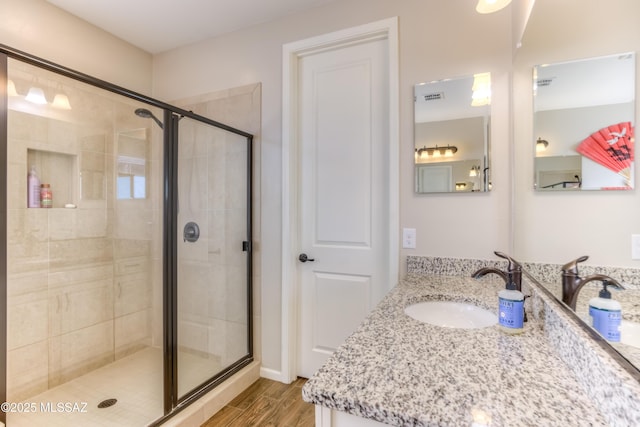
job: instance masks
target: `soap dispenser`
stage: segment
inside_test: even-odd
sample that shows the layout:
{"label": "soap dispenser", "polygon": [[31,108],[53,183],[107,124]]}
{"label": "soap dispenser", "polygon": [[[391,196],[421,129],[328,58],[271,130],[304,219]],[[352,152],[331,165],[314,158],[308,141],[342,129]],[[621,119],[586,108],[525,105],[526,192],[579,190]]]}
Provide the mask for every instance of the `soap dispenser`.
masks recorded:
{"label": "soap dispenser", "polygon": [[498,293],[499,299],[499,325],[504,332],[510,334],[517,334],[523,332],[524,322],[524,294],[517,290],[517,285],[510,279],[506,285],[506,289],[502,290]]}
{"label": "soap dispenser", "polygon": [[598,297],[592,298],[589,302],[589,314],[592,319],[592,326],[607,340],[611,342],[619,342],[621,337],[620,328],[622,319],[621,304],[617,301],[611,299],[611,294],[607,288],[609,286],[619,289],[624,289],[623,287],[612,282],[605,280],[602,281],[603,287],[600,291]]}

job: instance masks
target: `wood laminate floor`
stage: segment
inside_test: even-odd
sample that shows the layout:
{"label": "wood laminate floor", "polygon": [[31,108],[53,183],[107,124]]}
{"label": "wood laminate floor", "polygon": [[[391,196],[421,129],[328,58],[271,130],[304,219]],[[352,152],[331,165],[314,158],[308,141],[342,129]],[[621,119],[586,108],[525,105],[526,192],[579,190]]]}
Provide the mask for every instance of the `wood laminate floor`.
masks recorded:
{"label": "wood laminate floor", "polygon": [[275,381],[261,378],[238,396],[200,427],[248,427],[252,426],[289,427],[313,427],[315,422],[314,405],[302,400],[301,389],[307,379],[300,378],[288,385]]}

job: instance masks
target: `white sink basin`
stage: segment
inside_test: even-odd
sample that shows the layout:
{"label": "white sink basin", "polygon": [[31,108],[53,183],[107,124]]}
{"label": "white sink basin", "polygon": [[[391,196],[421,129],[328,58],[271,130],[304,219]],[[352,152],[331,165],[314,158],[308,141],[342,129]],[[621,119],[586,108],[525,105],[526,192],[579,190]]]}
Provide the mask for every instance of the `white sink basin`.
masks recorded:
{"label": "white sink basin", "polygon": [[404,311],[409,316],[419,321],[442,327],[472,329],[488,327],[496,324],[498,321],[497,315],[487,310],[469,303],[465,303],[448,301],[426,301],[407,306]]}
{"label": "white sink basin", "polygon": [[621,323],[620,335],[621,343],[638,348],[640,348],[640,323],[623,320]]}

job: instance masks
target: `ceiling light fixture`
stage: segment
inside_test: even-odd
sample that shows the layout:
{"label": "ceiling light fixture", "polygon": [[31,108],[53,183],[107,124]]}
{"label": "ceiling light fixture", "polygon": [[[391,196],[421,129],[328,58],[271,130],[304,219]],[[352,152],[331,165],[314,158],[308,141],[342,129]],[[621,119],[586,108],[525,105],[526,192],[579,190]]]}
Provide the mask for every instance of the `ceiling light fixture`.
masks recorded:
{"label": "ceiling light fixture", "polygon": [[512,0],[479,0],[476,7],[476,11],[481,14],[487,14],[495,12],[500,10],[504,8],[510,4]]}

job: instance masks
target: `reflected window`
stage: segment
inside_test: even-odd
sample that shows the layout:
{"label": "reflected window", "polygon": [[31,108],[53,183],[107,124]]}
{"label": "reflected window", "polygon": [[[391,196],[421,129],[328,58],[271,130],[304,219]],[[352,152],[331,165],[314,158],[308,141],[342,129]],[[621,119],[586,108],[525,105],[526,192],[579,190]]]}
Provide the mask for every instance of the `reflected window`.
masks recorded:
{"label": "reflected window", "polygon": [[117,199],[145,199],[147,195],[147,163],[149,146],[148,141],[147,129],[143,128],[120,132],[118,138],[117,170],[116,187],[116,195]]}
{"label": "reflected window", "polygon": [[118,199],[142,199],[146,198],[146,192],[145,159],[136,157],[124,156],[118,156],[117,196]]}

